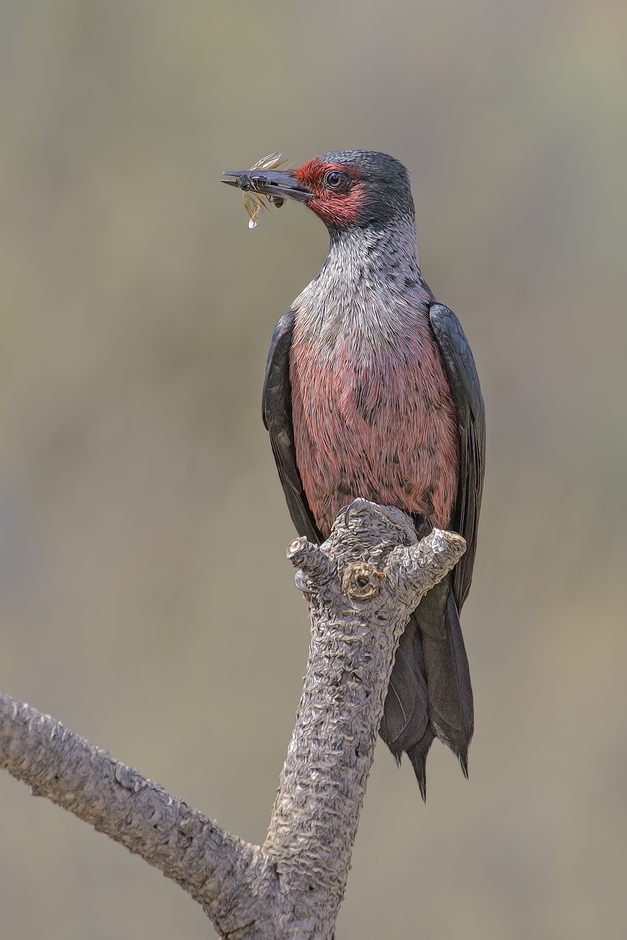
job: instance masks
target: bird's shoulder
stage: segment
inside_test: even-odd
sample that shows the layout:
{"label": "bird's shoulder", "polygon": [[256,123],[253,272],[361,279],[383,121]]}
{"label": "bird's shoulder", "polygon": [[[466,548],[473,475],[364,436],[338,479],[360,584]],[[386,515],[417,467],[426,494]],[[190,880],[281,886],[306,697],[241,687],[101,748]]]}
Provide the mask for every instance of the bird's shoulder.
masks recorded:
{"label": "bird's shoulder", "polygon": [[470,345],[459,320],[453,311],[445,305],[436,302],[429,306],[429,320],[441,353],[451,386],[451,391],[456,403],[463,407],[463,411],[470,409],[475,419],[483,421],[484,406],[478,374]]}
{"label": "bird's shoulder", "polygon": [[283,413],[285,407],[281,400],[290,395],[289,382],[289,362],[295,319],[295,312],[290,310],[280,318],[272,334],[266,365],[262,396],[262,416],[265,428],[269,430],[269,423],[273,418],[279,405],[279,412]]}

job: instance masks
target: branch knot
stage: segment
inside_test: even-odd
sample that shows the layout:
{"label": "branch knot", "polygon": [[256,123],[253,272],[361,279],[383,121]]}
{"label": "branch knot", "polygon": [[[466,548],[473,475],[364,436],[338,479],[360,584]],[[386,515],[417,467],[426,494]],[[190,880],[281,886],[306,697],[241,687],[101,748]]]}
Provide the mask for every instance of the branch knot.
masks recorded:
{"label": "branch knot", "polygon": [[371,564],[364,562],[348,564],[344,570],[341,583],[343,592],[355,600],[370,600],[378,594],[381,588],[381,580],[385,578],[385,574],[379,571]]}

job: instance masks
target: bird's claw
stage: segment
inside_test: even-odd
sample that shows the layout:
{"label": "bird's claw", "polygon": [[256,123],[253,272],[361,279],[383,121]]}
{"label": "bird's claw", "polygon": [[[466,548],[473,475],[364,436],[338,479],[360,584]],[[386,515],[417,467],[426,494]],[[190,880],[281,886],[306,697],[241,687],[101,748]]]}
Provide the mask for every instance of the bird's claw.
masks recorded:
{"label": "bird's claw", "polygon": [[299,591],[308,596],[313,593],[313,589],[309,579],[300,568],[295,575],[295,585]]}

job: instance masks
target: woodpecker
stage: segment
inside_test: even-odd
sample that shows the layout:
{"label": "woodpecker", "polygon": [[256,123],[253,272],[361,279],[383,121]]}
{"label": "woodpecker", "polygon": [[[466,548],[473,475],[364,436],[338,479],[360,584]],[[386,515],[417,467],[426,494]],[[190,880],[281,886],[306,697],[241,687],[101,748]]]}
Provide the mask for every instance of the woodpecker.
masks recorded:
{"label": "woodpecker", "polygon": [[357,497],[397,507],[412,517],[420,538],[436,527],[455,530],[465,538],[468,547],[455,569],[427,594],[414,611],[398,646],[379,733],[399,763],[404,751],[412,763],[422,797],[426,799],[426,756],[436,736],[456,754],[467,777],[468,749],[474,727],[472,689],[459,616],[471,584],[483,481],[485,438],[484,406],[472,353],[458,319],[448,307],[437,303],[419,267],[414,208],[407,168],[389,155],[366,150],[325,153],[294,170],[228,172],[224,181],[256,193],[279,205],[287,198],[304,204],[327,225],[330,246],[322,267],[278,323],[271,340],[263,392],[263,415],[289,512],[299,534],[321,544],[340,510]]}

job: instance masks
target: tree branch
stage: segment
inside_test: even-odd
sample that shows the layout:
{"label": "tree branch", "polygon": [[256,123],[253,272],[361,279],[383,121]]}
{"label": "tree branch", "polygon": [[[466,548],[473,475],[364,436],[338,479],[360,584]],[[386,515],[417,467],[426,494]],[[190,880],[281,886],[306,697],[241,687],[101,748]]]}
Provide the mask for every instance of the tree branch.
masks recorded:
{"label": "tree branch", "polygon": [[255,850],[132,769],[112,759],[106,751],[97,748],[52,718],[5,695],[0,695],[0,765],[29,786],[33,795],[46,797],[142,857],[177,882],[202,904],[209,916],[224,918],[246,881]]}
{"label": "tree branch", "polygon": [[395,509],[357,500],[336,519],[330,538],[321,548],[299,538],[290,544],[287,555],[299,570],[295,582],[309,599],[312,635],[304,688],[264,847],[247,844],[46,715],[1,694],[0,699],[0,765],[29,786],[34,795],[45,796],[119,842],[176,881],[202,905],[220,935],[235,940],[329,940],[345,890],[355,836],[398,640],[418,599],[451,569],[466,548],[461,536],[436,530],[419,543],[410,519]]}

